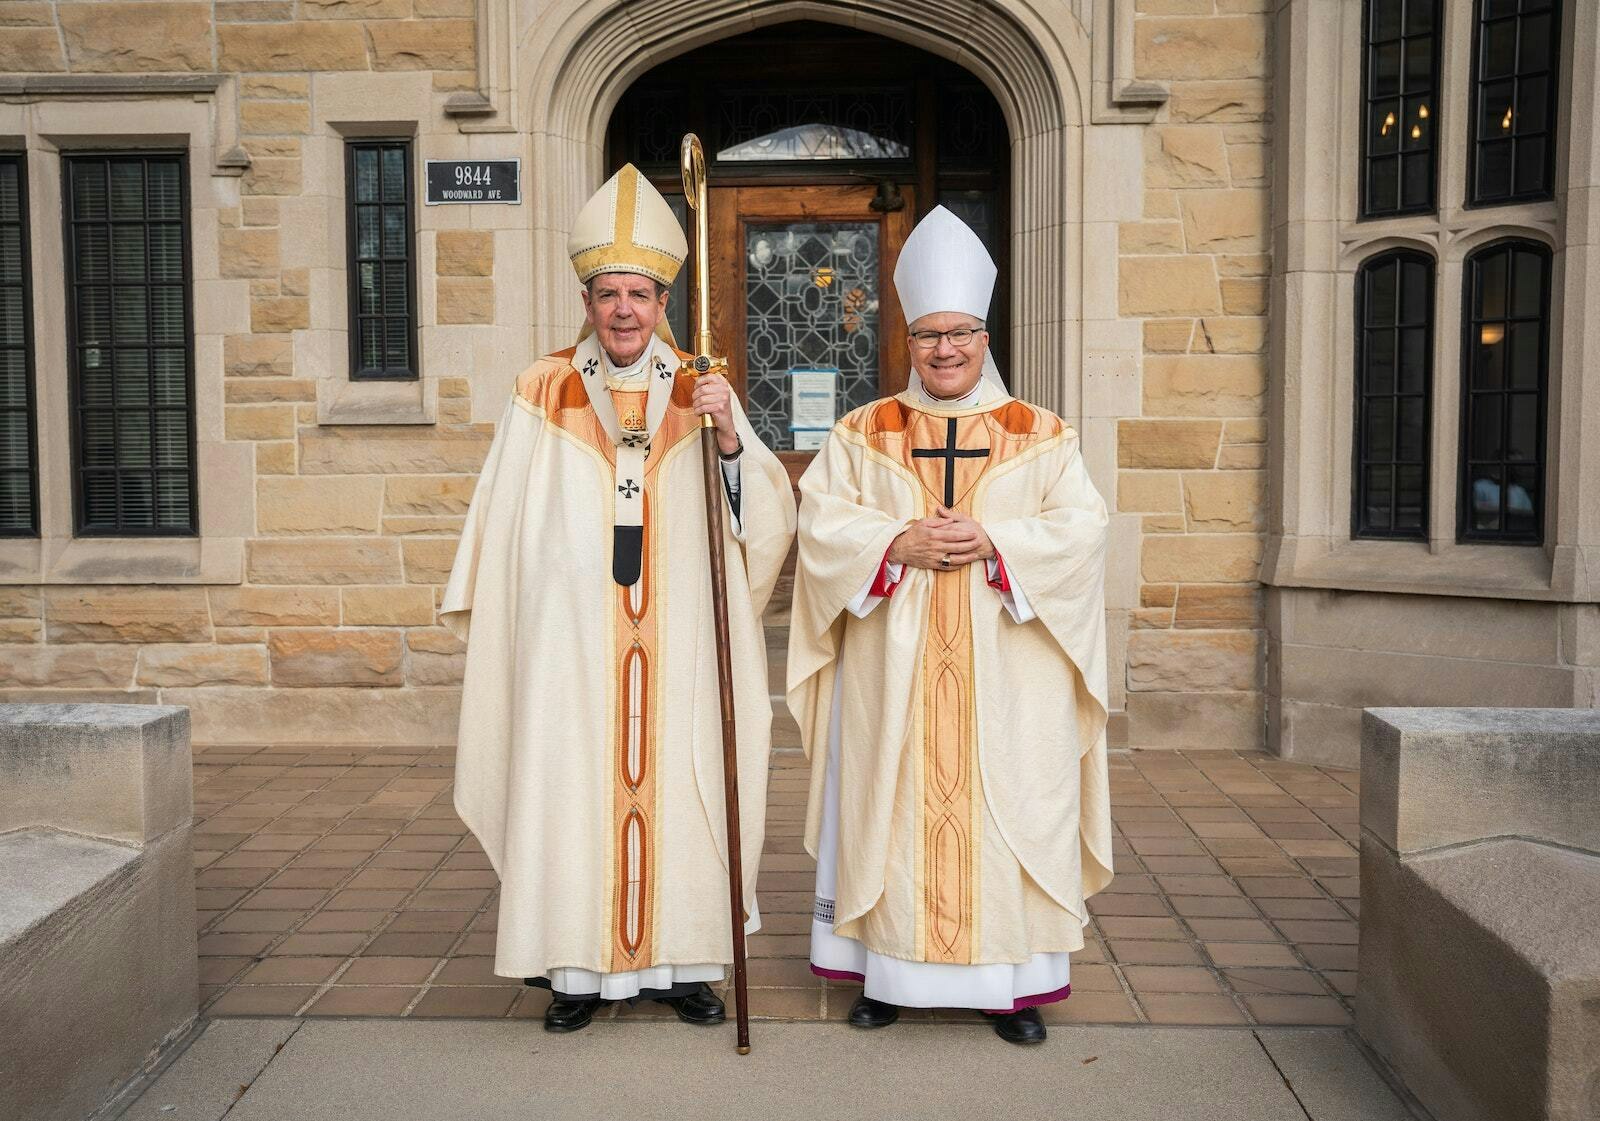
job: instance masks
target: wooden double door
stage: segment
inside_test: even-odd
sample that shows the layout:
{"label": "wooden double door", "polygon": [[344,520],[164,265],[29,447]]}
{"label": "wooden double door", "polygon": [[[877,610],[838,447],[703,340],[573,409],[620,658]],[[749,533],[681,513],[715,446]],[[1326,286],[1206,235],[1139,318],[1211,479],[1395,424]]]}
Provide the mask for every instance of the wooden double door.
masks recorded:
{"label": "wooden double door", "polygon": [[802,469],[813,453],[796,450],[791,424],[791,373],[797,369],[837,369],[837,415],[905,387],[909,372],[905,320],[891,280],[900,252],[917,216],[910,187],[887,193],[872,185],[714,186],[709,193],[709,253],[713,331],[718,348],[729,356],[731,378],[759,435],[787,461],[792,471]]}

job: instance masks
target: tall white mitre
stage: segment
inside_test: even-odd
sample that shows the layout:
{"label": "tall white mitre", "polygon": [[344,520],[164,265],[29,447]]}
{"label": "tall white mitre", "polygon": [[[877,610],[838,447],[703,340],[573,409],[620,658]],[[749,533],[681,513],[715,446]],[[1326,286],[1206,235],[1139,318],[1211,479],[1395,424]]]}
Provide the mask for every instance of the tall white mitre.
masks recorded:
{"label": "tall white mitre", "polygon": [[[960,312],[985,321],[999,269],[974,230],[941,204],[924,216],[904,242],[894,273],[894,283],[908,326],[925,315],[943,312]],[[1003,384],[992,354],[985,354],[984,377],[1003,390]]]}
{"label": "tall white mitre", "polygon": [[[623,166],[582,206],[567,245],[570,260],[581,283],[607,272],[637,273],[670,286],[680,270],[688,251],[684,232],[666,200],[631,163]],[[673,341],[664,317],[659,323],[656,332],[669,343]],[[590,332],[586,323],[580,338]]]}

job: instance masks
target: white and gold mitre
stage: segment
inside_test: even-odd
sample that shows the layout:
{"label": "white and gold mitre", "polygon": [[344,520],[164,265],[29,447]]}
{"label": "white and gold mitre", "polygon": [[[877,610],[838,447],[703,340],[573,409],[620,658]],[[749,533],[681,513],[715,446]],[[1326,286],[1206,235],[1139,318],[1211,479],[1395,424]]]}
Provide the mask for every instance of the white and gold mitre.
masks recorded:
{"label": "white and gold mitre", "polygon": [[586,283],[595,276],[607,272],[635,272],[670,286],[688,254],[684,232],[664,197],[630,164],[626,164],[585,203],[578,215],[568,243],[568,254],[580,281]]}
{"label": "white and gold mitre", "polygon": [[944,206],[937,206],[912,229],[901,250],[894,273],[894,284],[908,325],[926,315],[942,312],[962,312],[986,320],[998,268],[974,230]]}

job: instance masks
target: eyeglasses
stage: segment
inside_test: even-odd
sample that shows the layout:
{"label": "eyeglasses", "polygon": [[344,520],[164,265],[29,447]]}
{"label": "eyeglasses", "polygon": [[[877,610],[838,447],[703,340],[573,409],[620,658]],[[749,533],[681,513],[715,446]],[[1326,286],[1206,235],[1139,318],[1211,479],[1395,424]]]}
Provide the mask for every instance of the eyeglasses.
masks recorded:
{"label": "eyeglasses", "polygon": [[937,346],[941,338],[947,338],[955,347],[963,347],[970,343],[976,334],[983,332],[985,329],[982,325],[978,327],[966,327],[943,331],[919,331],[911,334],[910,338],[919,349],[930,350]]}

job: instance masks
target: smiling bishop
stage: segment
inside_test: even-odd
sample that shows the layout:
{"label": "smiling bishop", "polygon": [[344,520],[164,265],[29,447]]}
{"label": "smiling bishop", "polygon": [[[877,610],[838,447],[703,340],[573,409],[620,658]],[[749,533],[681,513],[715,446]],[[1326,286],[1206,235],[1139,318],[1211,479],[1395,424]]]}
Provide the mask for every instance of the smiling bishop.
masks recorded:
{"label": "smiling bishop", "polygon": [[864,982],[848,1020],[862,1029],[893,1024],[900,1006],[972,1008],[988,1012],[1001,1039],[1032,1044],[1046,1037],[1038,1006],[1062,999],[1070,990],[1069,953],[1083,947],[1087,899],[1112,876],[1106,747],[1107,687],[1103,582],[1107,508],[1086,473],[1076,432],[1055,415],[1009,396],[989,351],[985,322],[997,268],[974,232],[942,206],[932,210],[907,239],[893,277],[908,325],[912,382],[904,393],[860,407],[839,421],[801,481],[800,544],[788,661],[788,700],[813,765],[806,845],[819,862],[810,954],[814,973]]}
{"label": "smiling bishop", "polygon": [[665,199],[629,164],[582,207],[568,246],[587,320],[576,345],[547,356],[517,377],[473,495],[441,609],[442,622],[468,641],[453,799],[501,879],[494,971],[553,991],[544,1022],[549,1031],[579,1030],[607,1000],[660,999],[691,1024],[718,1023],[724,1007],[709,988],[732,959],[719,707],[701,435],[702,416],[711,416],[721,459],[724,541],[741,787],[756,794],[741,801],[744,896],[752,930],[758,922],[754,885],[761,847],[771,713],[761,618],[794,535],[794,501],[785,468],[757,437],[724,378],[686,373],[665,322],[668,290],[686,255],[685,237]]}

